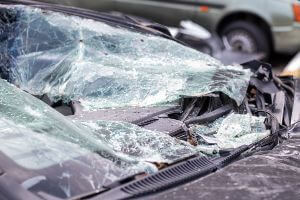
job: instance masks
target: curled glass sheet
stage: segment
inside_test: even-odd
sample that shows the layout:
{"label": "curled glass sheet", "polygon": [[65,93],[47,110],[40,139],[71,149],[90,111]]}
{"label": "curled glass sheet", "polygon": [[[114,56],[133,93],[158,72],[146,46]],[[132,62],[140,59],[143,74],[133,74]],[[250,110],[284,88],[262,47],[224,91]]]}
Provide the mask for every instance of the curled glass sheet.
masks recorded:
{"label": "curled glass sheet", "polygon": [[266,128],[264,123],[265,117],[260,117],[252,116],[248,114],[235,114],[233,113],[227,116],[218,119],[214,122],[206,125],[195,125],[190,128],[192,134],[198,138],[199,149],[208,154],[212,154],[214,152],[218,152],[219,150],[239,147],[243,145],[249,145],[266,137],[271,133]]}
{"label": "curled glass sheet", "polygon": [[149,34],[141,33],[128,29],[117,27],[100,22],[24,6],[2,6],[2,12],[5,17],[1,25],[4,32],[0,44],[0,51],[2,55],[2,71],[9,80],[22,89],[38,95],[47,94],[53,101],[62,100],[67,102],[71,100],[80,101],[86,110],[93,110],[110,107],[135,106],[144,106],[162,104],[172,102],[178,99],[180,95],[195,96],[216,91],[222,91],[240,104],[244,98],[251,72],[243,69],[239,66],[224,66],[218,61],[206,55],[171,40]]}

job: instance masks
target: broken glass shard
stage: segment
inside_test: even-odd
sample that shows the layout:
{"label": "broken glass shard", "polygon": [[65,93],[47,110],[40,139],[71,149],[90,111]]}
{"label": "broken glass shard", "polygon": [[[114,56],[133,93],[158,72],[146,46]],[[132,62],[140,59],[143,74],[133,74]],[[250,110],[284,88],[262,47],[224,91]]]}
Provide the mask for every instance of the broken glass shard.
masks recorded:
{"label": "broken glass shard", "polygon": [[192,155],[197,153],[196,149],[193,146],[186,142],[169,136],[167,134],[149,130],[147,130],[136,125],[124,122],[102,121],[80,121],[80,123],[94,131],[95,137],[99,138],[99,140],[103,141],[107,144],[113,149],[117,152],[121,152],[140,161],[152,162],[173,163],[181,159]]}

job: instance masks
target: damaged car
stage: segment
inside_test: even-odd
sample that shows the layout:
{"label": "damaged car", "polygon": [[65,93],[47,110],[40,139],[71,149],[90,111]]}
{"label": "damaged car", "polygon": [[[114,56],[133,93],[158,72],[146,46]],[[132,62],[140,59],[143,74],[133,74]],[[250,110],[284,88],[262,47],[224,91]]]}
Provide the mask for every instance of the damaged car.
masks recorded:
{"label": "damaged car", "polygon": [[[111,15],[82,9],[29,1],[0,1],[0,109],[0,199],[29,199],[34,200],[51,199],[82,199],[179,198],[199,198],[198,194],[176,195],[175,190],[194,187],[193,182],[217,175],[236,163],[275,151],[277,147],[283,147],[298,130],[300,81],[290,77],[277,77],[272,73],[270,65],[256,61],[249,62],[242,65],[225,65],[213,58],[182,44],[163,32],[126,19]],[[203,184],[197,184],[196,191],[203,189]],[[292,162],[297,162],[298,158],[296,154]],[[215,179],[215,184],[219,183],[223,179]],[[290,148],[300,147],[296,145]]]}

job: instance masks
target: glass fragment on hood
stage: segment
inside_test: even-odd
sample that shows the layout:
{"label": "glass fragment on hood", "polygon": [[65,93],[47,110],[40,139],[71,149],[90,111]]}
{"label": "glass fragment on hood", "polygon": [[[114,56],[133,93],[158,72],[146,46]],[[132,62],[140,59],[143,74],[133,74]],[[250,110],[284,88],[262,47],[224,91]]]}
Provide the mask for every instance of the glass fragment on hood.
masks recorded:
{"label": "glass fragment on hood", "polygon": [[198,144],[197,148],[201,149],[203,153],[211,154],[213,152],[217,152],[222,149],[237,148],[243,145],[249,145],[262,139],[266,137],[271,133],[266,128],[264,123],[265,117],[260,117],[252,116],[248,114],[237,114],[233,113],[225,117],[220,118],[211,123],[204,125],[193,125],[190,129],[192,134],[198,138]]}
{"label": "glass fragment on hood", "polygon": [[95,137],[104,142],[117,152],[121,152],[127,155],[132,158],[138,159],[139,161],[167,163],[174,163],[174,162],[192,155],[197,153],[197,150],[193,146],[186,142],[172,137],[164,133],[160,132],[153,131],[145,129],[133,124],[125,122],[105,121],[78,121],[74,120],[80,123],[94,131]]}
{"label": "glass fragment on hood", "polygon": [[80,101],[86,110],[94,110],[111,107],[134,106],[147,106],[167,103],[176,101],[180,95],[193,96],[219,91],[223,92],[240,104],[244,98],[251,72],[243,69],[239,66],[225,66],[218,61],[206,55],[168,39],[119,27],[109,25],[105,23],[25,6],[2,6],[1,10],[7,22],[2,24],[5,34],[1,37],[0,50],[2,55],[2,71],[7,78],[22,89],[37,95],[46,94],[54,101],[63,100],[67,102],[74,100]]}

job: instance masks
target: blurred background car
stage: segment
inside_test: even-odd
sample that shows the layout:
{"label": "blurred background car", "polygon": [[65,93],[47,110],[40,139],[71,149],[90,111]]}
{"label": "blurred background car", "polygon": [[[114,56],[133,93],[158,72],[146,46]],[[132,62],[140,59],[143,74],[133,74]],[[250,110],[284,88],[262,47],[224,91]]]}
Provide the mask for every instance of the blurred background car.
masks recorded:
{"label": "blurred background car", "polygon": [[224,64],[230,65],[234,64],[238,64],[248,62],[254,60],[262,60],[265,58],[265,54],[262,52],[249,52],[237,51],[231,48],[226,39],[222,41],[220,37],[214,32],[210,32],[201,26],[191,21],[186,20],[180,22],[179,28],[171,27],[168,28],[174,38],[194,48],[219,60]]}
{"label": "blurred background car", "polygon": [[176,40],[197,50],[220,60],[223,64],[230,65],[245,63],[254,60],[262,60],[265,58],[265,54],[262,52],[247,52],[237,51],[231,48],[231,47],[226,40],[222,41],[220,37],[216,33],[212,32],[212,33],[203,27],[189,20],[184,20],[180,22],[179,27],[169,27],[162,25],[150,20],[144,18],[113,11],[113,12],[108,13],[119,18],[126,20],[130,22],[154,29],[168,36],[170,36]]}
{"label": "blurred background car", "polygon": [[[58,3],[60,3],[102,11],[117,11],[150,19],[167,26],[179,26],[180,21],[185,20],[191,20],[202,26],[212,32],[218,33],[222,38],[227,40],[234,50],[249,52],[264,52],[268,58],[272,52],[276,52],[290,54],[295,54],[300,48],[300,2],[295,0],[201,0],[103,0],[99,1],[91,0],[65,0]],[[47,2],[59,2],[55,0],[40,0]]]}
{"label": "blurred background car", "polygon": [[300,53],[298,53],[288,64],[285,68],[281,74],[283,76],[293,76],[299,78],[300,78]]}

